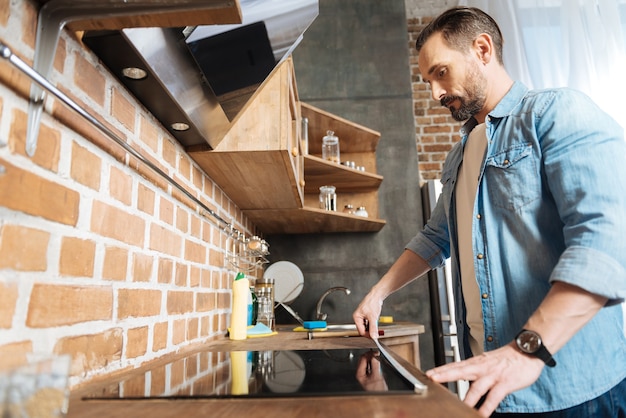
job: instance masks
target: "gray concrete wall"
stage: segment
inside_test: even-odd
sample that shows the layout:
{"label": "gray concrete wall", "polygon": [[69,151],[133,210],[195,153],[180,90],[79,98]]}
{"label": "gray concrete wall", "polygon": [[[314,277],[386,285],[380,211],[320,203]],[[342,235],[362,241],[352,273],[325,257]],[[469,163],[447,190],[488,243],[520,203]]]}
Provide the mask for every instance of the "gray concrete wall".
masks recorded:
{"label": "gray concrete wall", "polygon": [[[286,260],[293,262],[303,270],[305,283],[302,294],[291,304],[305,319],[313,319],[316,300],[329,287],[342,285],[350,288],[353,294],[333,293],[323,306],[331,322],[351,321],[351,314],[367,291],[388,269],[402,251],[406,243],[423,225],[410,79],[406,9],[404,0],[320,0],[320,13],[293,54],[298,88],[301,100],[381,132],[377,155],[378,172],[385,177],[379,192],[380,216],[388,223],[379,233],[354,233],[269,236],[271,262]],[[427,282],[423,277],[388,299],[383,308],[383,315],[393,315],[396,320],[406,320],[424,324],[428,329],[421,342],[422,366],[426,369],[434,364],[429,310]],[[278,323],[288,321],[288,317],[277,308]],[[311,142],[322,138],[310,138]]]}

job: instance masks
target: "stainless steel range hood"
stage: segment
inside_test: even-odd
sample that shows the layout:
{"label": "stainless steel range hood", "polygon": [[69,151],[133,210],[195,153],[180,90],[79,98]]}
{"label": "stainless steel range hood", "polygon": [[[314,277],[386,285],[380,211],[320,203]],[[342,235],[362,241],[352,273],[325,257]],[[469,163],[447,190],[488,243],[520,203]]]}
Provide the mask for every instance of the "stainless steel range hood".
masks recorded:
{"label": "stainless steel range hood", "polygon": [[[83,40],[99,57],[103,62],[181,144],[187,147],[216,147],[230,126],[231,122],[273,67],[287,57],[300,42],[306,30],[318,14],[318,0],[241,0],[242,24],[198,26],[191,28],[135,28],[116,31],[97,31],[84,33]],[[144,69],[146,76],[131,78],[127,75],[136,74]],[[219,78],[213,75],[215,67],[219,67]],[[259,38],[265,38],[265,45],[258,43]],[[265,51],[259,60],[261,48]],[[259,62],[265,63],[262,69]]]}
{"label": "stainless steel range hood", "polygon": [[305,31],[317,16],[319,11],[318,0],[241,0],[241,4],[243,20],[241,24],[214,25],[199,26],[187,29],[187,42],[191,43],[260,22],[265,24],[272,51],[276,62],[280,62],[285,57],[299,44]]}

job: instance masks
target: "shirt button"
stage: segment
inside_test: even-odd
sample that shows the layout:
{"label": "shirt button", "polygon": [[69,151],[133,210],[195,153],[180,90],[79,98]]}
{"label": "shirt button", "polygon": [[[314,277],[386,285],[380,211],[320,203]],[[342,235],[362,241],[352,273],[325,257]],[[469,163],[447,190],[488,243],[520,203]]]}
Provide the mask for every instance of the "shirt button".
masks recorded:
{"label": "shirt button", "polygon": [[481,214],[477,214],[476,217],[477,219],[481,219]]}
{"label": "shirt button", "polygon": [[477,255],[477,259],[483,259],[484,257],[482,253],[480,253]]}
{"label": "shirt button", "polygon": [[493,342],[493,338],[492,336],[488,336],[487,339],[488,342]]}
{"label": "shirt button", "polygon": [[482,299],[488,299],[488,294],[486,293],[484,293],[481,295]]}
{"label": "shirt button", "polygon": [[507,159],[506,158],[503,162],[504,165],[508,165],[509,164],[509,160]]}

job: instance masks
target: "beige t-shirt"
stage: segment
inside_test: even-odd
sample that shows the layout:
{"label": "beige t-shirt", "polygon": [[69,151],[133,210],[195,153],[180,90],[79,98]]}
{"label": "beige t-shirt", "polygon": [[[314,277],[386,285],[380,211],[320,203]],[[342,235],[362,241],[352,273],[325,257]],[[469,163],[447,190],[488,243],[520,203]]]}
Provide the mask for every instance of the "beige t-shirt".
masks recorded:
{"label": "beige t-shirt", "polygon": [[470,330],[469,339],[470,347],[474,355],[483,354],[484,336],[484,327],[480,292],[476,278],[474,265],[475,257],[472,244],[472,224],[474,220],[474,208],[479,176],[487,145],[486,128],[484,122],[474,128],[465,144],[462,164],[460,168],[455,191],[456,197],[456,213],[458,229],[460,269],[463,294],[466,307],[466,319]]}

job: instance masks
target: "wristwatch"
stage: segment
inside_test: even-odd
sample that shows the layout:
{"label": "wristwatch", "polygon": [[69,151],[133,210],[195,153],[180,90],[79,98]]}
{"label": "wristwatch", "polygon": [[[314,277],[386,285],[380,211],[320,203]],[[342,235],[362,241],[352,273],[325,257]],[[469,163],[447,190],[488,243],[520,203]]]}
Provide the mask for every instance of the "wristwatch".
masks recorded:
{"label": "wristwatch", "polygon": [[554,367],[556,363],[551,354],[543,344],[543,341],[538,333],[526,329],[522,329],[515,338],[516,345],[521,352],[540,358],[548,367]]}

